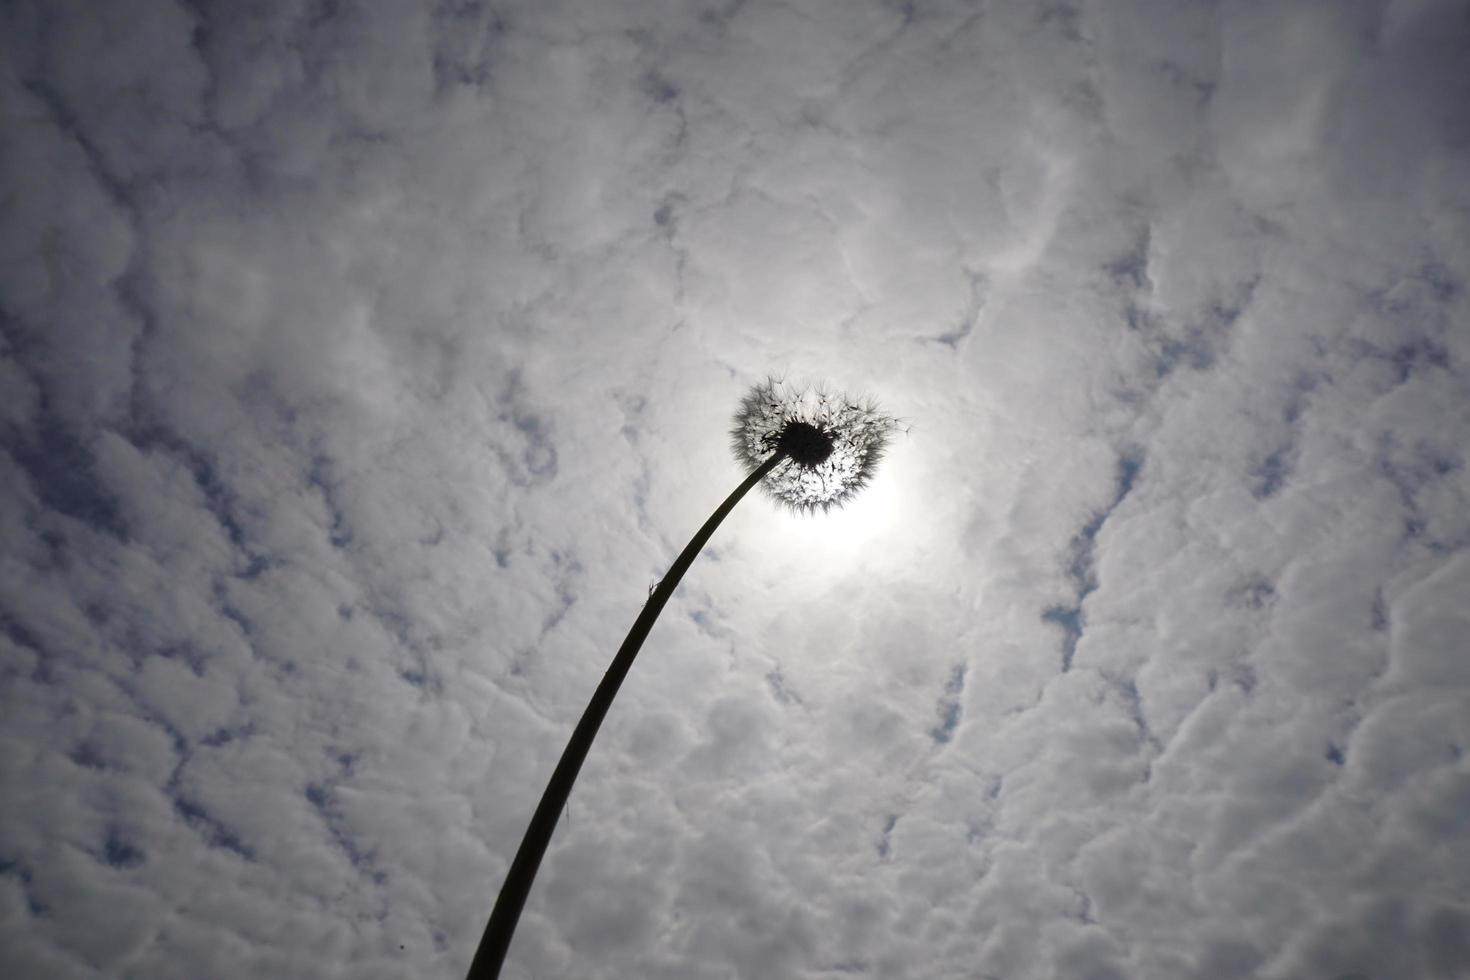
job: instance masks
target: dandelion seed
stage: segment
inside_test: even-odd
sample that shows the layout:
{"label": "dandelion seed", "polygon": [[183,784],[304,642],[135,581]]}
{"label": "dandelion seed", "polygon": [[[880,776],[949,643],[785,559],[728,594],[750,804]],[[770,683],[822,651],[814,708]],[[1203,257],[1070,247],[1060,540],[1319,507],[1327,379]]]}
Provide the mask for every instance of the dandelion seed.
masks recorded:
{"label": "dandelion seed", "polygon": [[897,420],[881,411],[872,400],[850,398],[822,387],[794,386],[770,378],[751,389],[735,414],[731,436],[734,455],[751,472],[780,451],[787,459],[765,478],[761,486],[771,497],[794,511],[804,513],[840,507],[869,483]]}

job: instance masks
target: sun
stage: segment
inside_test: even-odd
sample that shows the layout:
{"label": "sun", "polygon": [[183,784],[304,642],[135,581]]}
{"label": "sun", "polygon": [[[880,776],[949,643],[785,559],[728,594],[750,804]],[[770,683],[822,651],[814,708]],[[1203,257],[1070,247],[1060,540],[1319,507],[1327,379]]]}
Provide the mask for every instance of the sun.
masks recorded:
{"label": "sun", "polygon": [[792,587],[803,593],[823,590],[857,566],[881,559],[885,541],[897,546],[912,529],[903,527],[904,520],[914,520],[915,508],[904,506],[905,497],[918,491],[878,464],[890,448],[890,436],[900,428],[897,419],[880,409],[872,399],[850,397],[822,386],[792,384],[769,379],[753,387],[739,406],[731,432],[734,455],[750,471],[776,451],[785,451],[790,458],[763,481],[762,487],[781,507],[754,509],[742,534],[754,540],[764,562],[770,561],[789,571]]}

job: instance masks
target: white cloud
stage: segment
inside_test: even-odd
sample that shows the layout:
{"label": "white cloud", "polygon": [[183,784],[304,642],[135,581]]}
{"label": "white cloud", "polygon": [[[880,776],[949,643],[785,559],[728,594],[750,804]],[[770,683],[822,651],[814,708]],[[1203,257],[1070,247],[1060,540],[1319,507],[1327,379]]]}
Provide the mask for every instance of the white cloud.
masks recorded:
{"label": "white cloud", "polygon": [[462,976],[521,832],[569,731],[652,584],[741,473],[726,451],[730,412],[768,371],[872,394],[908,423],[870,488],[843,513],[796,519],[754,496],[734,512],[663,615],[589,756],[512,946],[507,977],[1451,977],[1466,970],[1466,721],[1467,370],[1465,24],[1453,2],[1241,6],[910,3],[185,5],[159,1],[93,11],[74,4],[10,4],[0,15],[0,487],[0,796],[0,972],[18,976]]}

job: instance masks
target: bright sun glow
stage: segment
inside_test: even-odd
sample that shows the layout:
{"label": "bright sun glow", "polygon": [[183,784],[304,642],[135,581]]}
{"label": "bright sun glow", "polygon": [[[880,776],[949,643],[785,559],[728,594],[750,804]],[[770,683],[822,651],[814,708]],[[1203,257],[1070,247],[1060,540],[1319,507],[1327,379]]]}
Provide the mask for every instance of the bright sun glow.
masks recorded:
{"label": "bright sun glow", "polygon": [[789,588],[801,595],[829,590],[833,581],[863,565],[886,564],[909,554],[920,517],[919,489],[912,478],[906,480],[902,458],[910,454],[901,434],[889,457],[879,467],[870,484],[841,507],[808,515],[794,514],[770,501],[753,497],[747,504],[749,523],[742,536],[762,563],[778,568]]}

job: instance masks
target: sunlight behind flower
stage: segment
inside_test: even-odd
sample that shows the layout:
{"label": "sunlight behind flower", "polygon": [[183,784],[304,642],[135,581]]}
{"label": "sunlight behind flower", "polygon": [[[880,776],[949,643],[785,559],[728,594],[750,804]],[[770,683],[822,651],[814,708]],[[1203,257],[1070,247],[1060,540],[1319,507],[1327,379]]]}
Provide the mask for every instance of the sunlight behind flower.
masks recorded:
{"label": "sunlight behind flower", "polygon": [[863,567],[888,567],[912,562],[914,542],[926,533],[920,500],[922,489],[902,459],[913,450],[902,433],[890,443],[886,458],[867,488],[839,508],[812,514],[794,514],[771,501],[749,509],[740,538],[763,567],[770,568],[783,580],[783,588],[799,594],[817,594],[830,589],[835,581]]}

